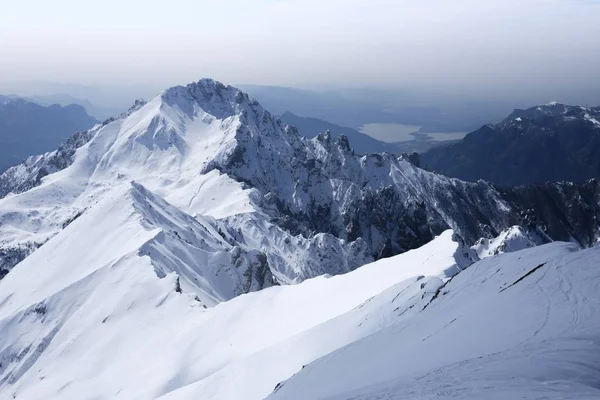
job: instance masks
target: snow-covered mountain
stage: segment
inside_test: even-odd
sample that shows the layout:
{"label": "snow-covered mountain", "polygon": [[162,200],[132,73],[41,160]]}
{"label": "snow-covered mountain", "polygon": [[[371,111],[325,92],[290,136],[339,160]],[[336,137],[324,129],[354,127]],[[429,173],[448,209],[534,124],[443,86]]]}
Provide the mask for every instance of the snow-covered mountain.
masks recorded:
{"label": "snow-covered mountain", "polygon": [[[466,269],[465,250],[448,231],[421,248],[364,266],[344,275],[313,278],[296,285],[275,286],[206,308],[195,296],[182,293],[175,273],[159,279],[151,258],[134,250],[145,240],[156,242],[149,230],[144,238],[128,235],[140,221],[130,208],[108,202],[105,207],[117,206],[125,220],[114,224],[124,228],[115,237],[122,257],[106,264],[101,252],[72,254],[56,246],[43,246],[0,281],[0,398],[31,399],[262,399],[272,394],[273,398],[426,398],[450,396],[462,398],[595,398],[599,395],[598,383],[600,319],[597,314],[600,247],[580,251],[576,245],[558,242],[484,259]],[[87,225],[77,220],[54,239],[65,245],[86,233],[78,230]],[[104,233],[93,239],[101,247],[112,239]],[[91,248],[89,243],[77,243],[82,250]]]}
{"label": "snow-covered mountain", "polygon": [[576,227],[581,218],[573,219],[573,212],[596,218],[598,196],[585,196],[578,207],[555,207],[550,214],[532,216],[524,196],[499,191],[485,182],[467,183],[424,171],[407,157],[387,154],[356,155],[345,137],[333,138],[325,133],[310,140],[300,137],[294,128],[283,124],[240,90],[209,80],[169,89],[147,103],[139,102],[127,113],[74,137],[55,152],[32,158],[0,176],[0,266],[5,271],[57,233],[76,216],[83,214],[109,193],[134,181],[150,193],[192,217],[201,216],[213,218],[235,247],[263,252],[275,280],[280,283],[296,282],[325,273],[335,274],[349,271],[373,259],[400,253],[424,244],[446,229],[451,228],[468,245],[483,237],[494,237],[513,225],[526,225],[529,230],[542,230],[546,239],[574,240],[585,246],[596,242],[598,223]]}
{"label": "snow-covered mountain", "polygon": [[436,172],[466,180],[484,179],[500,185],[509,186],[559,181],[572,181],[580,183],[593,178],[600,179],[600,107],[573,106],[552,102],[545,105],[541,105],[522,110],[517,109],[501,122],[494,125],[487,125],[469,134],[459,142],[445,147],[432,149],[422,154],[423,163]]}
{"label": "snow-covered mountain", "polygon": [[[498,190],[485,182],[468,183],[423,171],[410,157],[385,154],[355,155],[347,139],[323,134],[307,141],[237,89],[206,79],[187,86],[170,88],[148,102],[138,102],[128,112],[77,135],[55,151],[31,159],[0,176],[0,270],[9,271],[0,281],[0,398],[31,399],[160,399],[305,398],[362,396],[407,397],[412,389],[422,396],[447,386],[456,393],[477,389],[500,396],[483,382],[525,393],[597,395],[599,318],[596,314],[599,247],[579,251],[581,246],[593,246],[598,237],[598,183]],[[515,365],[540,359],[544,369],[517,369]],[[337,371],[346,364],[356,371],[347,376]],[[538,244],[565,237],[574,243]],[[477,338],[478,324],[484,324],[484,338]],[[412,378],[429,376],[421,387]]]}

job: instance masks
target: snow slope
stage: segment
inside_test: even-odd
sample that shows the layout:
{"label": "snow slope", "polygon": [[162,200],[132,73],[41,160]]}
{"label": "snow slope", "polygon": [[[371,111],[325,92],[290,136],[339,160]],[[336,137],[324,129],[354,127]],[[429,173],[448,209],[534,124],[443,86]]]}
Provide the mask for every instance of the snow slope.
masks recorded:
{"label": "snow slope", "polygon": [[498,237],[490,239],[486,238],[482,238],[471,247],[476,253],[479,259],[481,259],[502,253],[513,252],[538,245],[542,241],[532,239],[528,233],[524,231],[524,229],[519,226],[514,226],[502,232]]}
{"label": "snow slope", "polygon": [[497,399],[519,398],[524,399],[600,399],[600,318],[597,305],[600,299],[600,247],[578,251],[573,244],[553,243],[535,248],[488,258],[475,264],[458,275],[442,289],[439,296],[423,311],[315,361],[281,386],[269,399],[428,399],[437,398],[470,399],[476,398]]}
{"label": "snow slope", "polygon": [[[317,277],[298,285],[275,287],[239,297],[207,309],[194,296],[179,293],[176,275],[170,273],[163,280],[156,277],[153,255],[140,255],[139,248],[161,236],[161,231],[149,223],[167,214],[168,209],[151,206],[152,215],[142,215],[132,210],[149,201],[146,197],[131,204],[122,204],[123,195],[98,207],[98,215],[83,215],[53,239],[53,243],[72,243],[82,249],[90,248],[85,241],[94,241],[96,250],[89,252],[64,251],[62,247],[43,246],[12,271],[0,284],[0,398],[35,399],[43,398],[74,399],[94,398],[153,399],[165,394],[172,398],[263,398],[271,392],[274,386],[314,359],[392,323],[400,307],[418,310],[428,303],[442,283],[461,269],[462,251],[449,230],[428,245],[393,258],[379,261],[345,275]],[[123,219],[99,224],[95,232],[83,232],[77,228],[88,226],[82,219],[96,217],[111,207],[118,208]],[[107,230],[114,231],[112,238],[122,244],[118,252],[106,254],[104,244],[109,240]],[[138,198],[144,190],[134,185],[125,198]],[[385,301],[368,300],[384,291]],[[211,297],[196,287],[199,296]],[[392,308],[388,301],[398,296]]]}

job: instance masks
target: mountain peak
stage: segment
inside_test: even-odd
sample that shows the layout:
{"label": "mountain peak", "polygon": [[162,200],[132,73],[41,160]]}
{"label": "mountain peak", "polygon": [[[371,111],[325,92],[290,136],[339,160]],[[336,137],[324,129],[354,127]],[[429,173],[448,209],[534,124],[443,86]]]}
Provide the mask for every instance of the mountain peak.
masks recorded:
{"label": "mountain peak", "polygon": [[248,95],[238,89],[215,80],[207,78],[203,78],[196,82],[190,83],[184,86],[175,86],[163,91],[160,95],[162,101],[171,106],[176,106],[190,116],[193,114],[193,105],[196,104],[203,110],[219,119],[223,119],[233,115],[241,113],[244,104],[252,105],[254,107],[260,107],[256,100],[251,100]]}

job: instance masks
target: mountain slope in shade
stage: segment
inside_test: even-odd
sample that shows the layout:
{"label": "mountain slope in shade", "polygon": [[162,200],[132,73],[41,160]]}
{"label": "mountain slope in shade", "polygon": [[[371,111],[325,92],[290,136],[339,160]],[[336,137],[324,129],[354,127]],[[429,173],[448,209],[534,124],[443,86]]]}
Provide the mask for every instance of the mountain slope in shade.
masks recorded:
{"label": "mountain slope in shade", "polygon": [[583,182],[592,178],[600,178],[600,107],[591,108],[553,103],[546,105],[534,107],[524,110],[515,110],[508,118],[496,125],[489,125],[469,134],[458,143],[436,149],[432,149],[422,155],[423,164],[432,170],[446,175],[466,180],[483,179],[500,185],[509,186],[556,181]]}
{"label": "mountain slope in shade", "polygon": [[600,395],[600,344],[600,319],[597,311],[600,247],[575,252],[576,247],[562,243],[555,243],[486,259],[459,274],[442,288],[437,297],[424,310],[323,357],[302,369],[295,376],[279,385],[269,399],[416,399],[448,398],[457,399],[506,399],[510,398],[533,399],[597,399]]}
{"label": "mountain slope in shade", "polygon": [[0,173],[10,167],[19,163],[29,156],[52,150],[76,131],[82,131],[90,128],[98,122],[86,113],[85,109],[78,105],[72,104],[66,106],[52,105],[45,107],[22,99],[0,96]]}

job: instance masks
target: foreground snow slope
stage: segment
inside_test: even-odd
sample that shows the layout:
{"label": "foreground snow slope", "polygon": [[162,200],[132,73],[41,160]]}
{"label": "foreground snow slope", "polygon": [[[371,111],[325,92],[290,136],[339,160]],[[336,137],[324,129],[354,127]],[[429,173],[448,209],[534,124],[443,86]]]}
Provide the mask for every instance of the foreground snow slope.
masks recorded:
{"label": "foreground snow slope", "polygon": [[441,398],[464,399],[567,399],[600,399],[600,317],[598,309],[600,298],[600,247],[578,251],[575,245],[562,243],[554,243],[534,248],[488,258],[475,264],[458,275],[442,289],[438,297],[423,311],[392,326],[334,352],[309,365],[284,384],[269,398],[276,399],[426,399]]}
{"label": "foreground snow slope", "polygon": [[[182,215],[170,215],[168,205],[159,203],[137,183],[122,195],[107,199],[92,211],[83,215],[25,260],[0,282],[0,398],[35,399],[46,398],[69,399],[151,399],[169,394],[175,398],[265,398],[277,384],[316,358],[389,325],[394,319],[394,309],[411,304],[416,311],[429,301],[444,281],[461,269],[463,251],[448,231],[426,246],[390,259],[382,260],[345,275],[315,278],[293,286],[274,287],[239,297],[206,310],[202,305],[216,295],[197,283],[191,295],[179,293],[177,276],[165,270],[165,279],[158,278],[155,270],[169,264],[154,259],[152,253],[142,251],[166,235],[165,226],[171,227]],[[385,290],[387,300],[400,294],[393,309],[380,307],[374,299],[361,308],[355,308]],[[228,257],[232,250],[213,242],[212,254]],[[98,217],[115,207],[122,219],[105,221]],[[192,233],[180,231],[181,247],[193,238]],[[97,227],[89,232],[78,229],[89,226],[93,217]],[[199,267],[195,272],[209,276],[212,271]],[[178,254],[182,251],[169,251],[161,254]]]}

